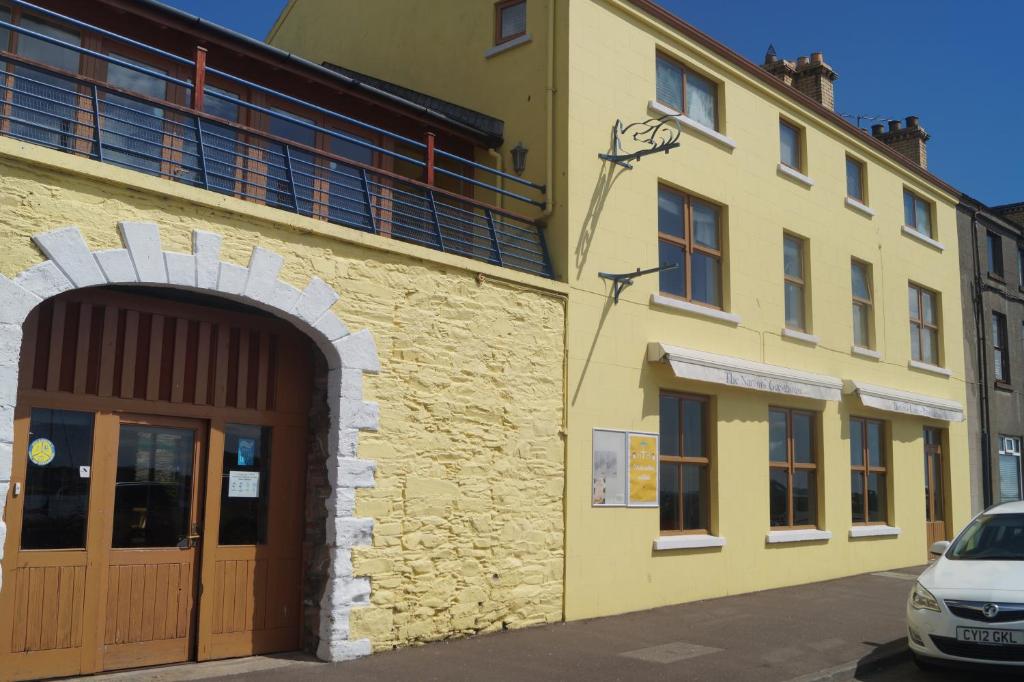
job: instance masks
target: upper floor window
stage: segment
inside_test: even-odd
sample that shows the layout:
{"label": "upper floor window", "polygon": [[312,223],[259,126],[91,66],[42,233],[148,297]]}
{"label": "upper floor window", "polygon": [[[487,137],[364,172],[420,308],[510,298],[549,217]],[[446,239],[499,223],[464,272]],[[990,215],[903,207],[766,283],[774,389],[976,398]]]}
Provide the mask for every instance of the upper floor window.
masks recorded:
{"label": "upper floor window", "polygon": [[526,0],[505,0],[495,5],[495,46],[522,36],[526,34]]}
{"label": "upper floor window", "polygon": [[784,291],[785,313],[785,326],[789,329],[802,332],[807,331],[805,277],[805,240],[788,234],[784,238]]}
{"label": "upper floor window", "polygon": [[710,467],[709,426],[709,397],[665,393],[660,396],[660,425],[659,484],[660,528],[662,532],[709,532],[709,471]]}
{"label": "upper floor window", "polygon": [[887,494],[886,476],[887,472],[883,442],[884,424],[879,421],[857,418],[850,418],[851,493],[852,521],[856,524],[885,523],[887,519]]}
{"label": "upper floor window", "polygon": [[986,233],[987,263],[989,275],[993,276],[999,279],[1003,279],[1004,274],[1001,237],[995,233],[990,231]]}
{"label": "upper floor window", "polygon": [[851,265],[853,345],[860,348],[869,349],[873,347],[871,330],[873,314],[872,287],[870,265],[864,262],[853,259]]}
{"label": "upper floor window", "polygon": [[865,187],[865,167],[864,163],[851,157],[847,156],[846,161],[847,189],[847,196],[863,204],[867,203]]}
{"label": "upper floor window", "polygon": [[1020,288],[1024,288],[1024,248],[1018,247],[1018,285]]}
{"label": "upper floor window", "polygon": [[801,527],[810,528],[817,526],[817,492],[816,479],[817,459],[816,414],[804,411],[778,408],[771,408],[769,412],[770,516],[770,525],[774,527]]}
{"label": "upper floor window", "polygon": [[916,361],[939,366],[939,337],[938,294],[922,287],[910,283],[908,291],[909,295],[909,307],[911,350],[912,359]]}
{"label": "upper floor window", "polygon": [[796,171],[803,172],[802,132],[799,128],[780,119],[780,160],[782,164]]}
{"label": "upper floor window", "polygon": [[722,308],[722,290],[721,283],[723,250],[722,246],[719,208],[709,203],[671,189],[660,186],[658,198],[659,264],[678,264],[678,268],[660,271],[660,292],[690,301],[718,308]]}
{"label": "upper floor window", "polygon": [[658,102],[711,129],[718,130],[717,103],[717,86],[713,81],[697,74],[671,59],[659,54],[656,60],[656,95]]}
{"label": "upper floor window", "polygon": [[919,233],[929,238],[933,238],[932,217],[932,211],[931,204],[927,201],[909,190],[904,189],[904,199],[905,225],[913,229]]}
{"label": "upper floor window", "polygon": [[1010,384],[1010,371],[1007,321],[1005,315],[993,311],[992,316],[992,330],[993,364],[994,378],[998,383]]}

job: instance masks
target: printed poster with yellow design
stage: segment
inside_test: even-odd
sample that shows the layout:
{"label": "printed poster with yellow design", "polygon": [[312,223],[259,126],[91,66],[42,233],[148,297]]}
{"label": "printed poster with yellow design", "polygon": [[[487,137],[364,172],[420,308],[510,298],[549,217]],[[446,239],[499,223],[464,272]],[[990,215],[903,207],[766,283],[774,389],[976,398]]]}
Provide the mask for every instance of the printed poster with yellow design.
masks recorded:
{"label": "printed poster with yellow design", "polygon": [[658,436],[654,434],[630,433],[628,439],[628,464],[629,492],[628,505],[632,507],[658,507]]}

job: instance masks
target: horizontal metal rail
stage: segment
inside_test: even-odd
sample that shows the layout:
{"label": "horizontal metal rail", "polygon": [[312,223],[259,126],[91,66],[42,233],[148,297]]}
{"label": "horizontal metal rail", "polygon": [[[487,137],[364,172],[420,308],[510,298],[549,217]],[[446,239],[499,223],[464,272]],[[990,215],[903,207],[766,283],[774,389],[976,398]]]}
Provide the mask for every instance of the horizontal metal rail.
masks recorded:
{"label": "horizontal metal rail", "polygon": [[2,55],[7,77],[0,79],[0,134],[160,177],[285,210],[339,225],[546,277],[552,276],[542,230],[526,217],[400,175],[207,114],[109,86],[95,80],[58,71],[14,55]]}

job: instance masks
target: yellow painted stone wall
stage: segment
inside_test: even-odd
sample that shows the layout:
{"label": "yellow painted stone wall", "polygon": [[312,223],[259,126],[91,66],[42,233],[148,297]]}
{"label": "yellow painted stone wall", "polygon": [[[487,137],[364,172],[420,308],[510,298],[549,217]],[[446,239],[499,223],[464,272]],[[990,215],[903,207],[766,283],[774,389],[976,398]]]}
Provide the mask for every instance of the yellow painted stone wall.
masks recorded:
{"label": "yellow painted stone wall", "polygon": [[285,256],[281,279],[299,287],[317,274],[342,295],[332,310],[353,330],[369,328],[376,339],[383,371],[366,381],[366,399],[380,403],[380,432],[360,435],[360,457],[377,460],[376,488],[359,490],[356,516],[375,518],[374,545],[358,549],[354,557],[354,575],[371,577],[371,604],[351,613],[351,637],[370,637],[375,649],[456,635],[560,620],[562,616],[564,445],[560,432],[563,426],[564,285],[403,244],[2,138],[0,144],[0,273],[9,277],[45,259],[31,242],[32,234],[70,225],[78,226],[91,249],[120,248],[118,220],[151,221],[160,224],[164,249],[191,253],[191,230],[202,229],[224,235],[222,259],[245,265],[254,244]]}

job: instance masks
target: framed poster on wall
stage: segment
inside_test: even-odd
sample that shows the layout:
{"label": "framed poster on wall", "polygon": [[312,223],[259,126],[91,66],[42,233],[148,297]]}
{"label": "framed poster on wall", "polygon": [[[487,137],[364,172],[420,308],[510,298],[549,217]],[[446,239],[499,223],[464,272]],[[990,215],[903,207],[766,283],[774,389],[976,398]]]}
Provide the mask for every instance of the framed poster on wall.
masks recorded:
{"label": "framed poster on wall", "polygon": [[654,434],[630,432],[628,436],[628,460],[629,477],[628,507],[657,507],[659,503],[658,496],[658,435]]}
{"label": "framed poster on wall", "polygon": [[594,429],[592,451],[592,507],[658,507],[658,434],[608,429]]}

